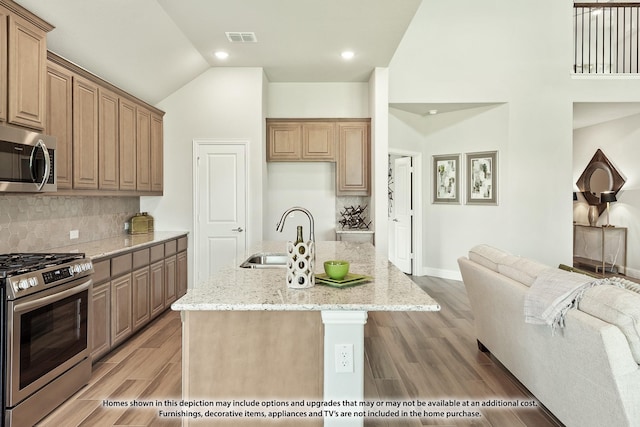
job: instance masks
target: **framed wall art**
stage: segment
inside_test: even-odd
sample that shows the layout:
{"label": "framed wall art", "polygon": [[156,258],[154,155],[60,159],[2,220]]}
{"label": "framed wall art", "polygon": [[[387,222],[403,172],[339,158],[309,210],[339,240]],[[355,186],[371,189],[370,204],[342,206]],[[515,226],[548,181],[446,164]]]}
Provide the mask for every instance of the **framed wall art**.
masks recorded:
{"label": "framed wall art", "polygon": [[498,190],[497,183],[497,151],[466,153],[466,204],[491,205],[497,205],[497,194]]}
{"label": "framed wall art", "polygon": [[460,196],[460,154],[452,154],[448,155],[433,155],[433,203],[454,204],[459,204],[461,199]]}

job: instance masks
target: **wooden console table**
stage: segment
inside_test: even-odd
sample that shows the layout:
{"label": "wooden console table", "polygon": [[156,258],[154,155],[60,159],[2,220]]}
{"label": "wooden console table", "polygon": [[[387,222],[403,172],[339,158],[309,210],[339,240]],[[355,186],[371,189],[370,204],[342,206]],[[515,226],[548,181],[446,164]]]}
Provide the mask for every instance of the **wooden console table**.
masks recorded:
{"label": "wooden console table", "polygon": [[596,227],[578,224],[574,224],[574,237],[573,246],[574,266],[580,268],[588,268],[604,276],[609,275],[626,274],[627,254],[627,227]]}

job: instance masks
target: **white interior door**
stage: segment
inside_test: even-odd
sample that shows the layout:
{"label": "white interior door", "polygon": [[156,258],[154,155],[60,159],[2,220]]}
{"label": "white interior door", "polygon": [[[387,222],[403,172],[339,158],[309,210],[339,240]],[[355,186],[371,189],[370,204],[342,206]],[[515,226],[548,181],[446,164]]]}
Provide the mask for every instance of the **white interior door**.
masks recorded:
{"label": "white interior door", "polygon": [[392,219],[394,226],[394,241],[391,245],[394,249],[394,256],[391,261],[402,271],[409,274],[412,274],[412,218],[413,214],[412,207],[412,181],[411,176],[412,172],[411,157],[402,157],[394,160],[394,183],[395,187],[394,196],[394,207]]}
{"label": "white interior door", "polygon": [[196,285],[218,271],[222,267],[229,264],[237,257],[243,255],[246,249],[247,169],[246,164],[246,145],[240,144],[197,143],[196,164],[196,225],[195,229],[196,265]]}

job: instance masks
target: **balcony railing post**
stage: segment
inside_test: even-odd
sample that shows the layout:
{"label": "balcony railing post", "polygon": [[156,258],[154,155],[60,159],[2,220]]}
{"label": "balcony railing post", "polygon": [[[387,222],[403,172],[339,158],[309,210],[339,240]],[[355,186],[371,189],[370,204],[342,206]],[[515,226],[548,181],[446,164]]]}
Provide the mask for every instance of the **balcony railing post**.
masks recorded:
{"label": "balcony railing post", "polygon": [[574,3],[574,64],[573,69],[575,73],[640,73],[640,32],[638,27],[640,23],[640,2],[593,3]]}

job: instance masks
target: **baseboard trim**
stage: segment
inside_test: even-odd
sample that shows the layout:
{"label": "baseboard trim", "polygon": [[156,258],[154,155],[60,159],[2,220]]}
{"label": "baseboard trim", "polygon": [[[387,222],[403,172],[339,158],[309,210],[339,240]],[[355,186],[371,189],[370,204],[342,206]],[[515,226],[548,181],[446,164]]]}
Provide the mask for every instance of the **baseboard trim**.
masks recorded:
{"label": "baseboard trim", "polygon": [[428,267],[422,267],[421,271],[419,275],[423,275],[435,277],[452,280],[462,281],[462,277],[460,271],[456,270],[452,270],[436,269]]}
{"label": "baseboard trim", "polygon": [[625,269],[625,275],[632,278],[636,279],[640,279],[640,270],[635,269],[627,267]]}

